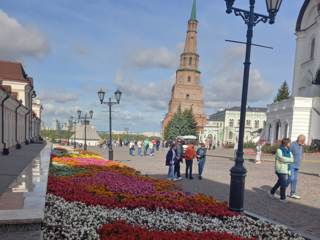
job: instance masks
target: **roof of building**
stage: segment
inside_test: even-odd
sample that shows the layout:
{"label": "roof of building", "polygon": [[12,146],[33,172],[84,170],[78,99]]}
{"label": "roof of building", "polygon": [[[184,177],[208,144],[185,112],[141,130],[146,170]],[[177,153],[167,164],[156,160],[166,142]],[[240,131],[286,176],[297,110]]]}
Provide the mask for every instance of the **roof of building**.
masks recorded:
{"label": "roof of building", "polygon": [[[93,126],[89,124],[86,128],[86,139],[89,141],[101,141],[101,137],[98,134],[96,130]],[[84,140],[85,136],[85,128],[84,124],[79,124],[77,125],[76,126],[76,140]],[[71,138],[72,139],[74,138],[74,134]]]}
{"label": "roof of building", "polygon": [[303,4],[301,9],[300,10],[296,25],[296,30],[297,32],[302,31],[304,30],[302,28],[301,30],[301,25],[306,11],[309,4],[310,4],[311,0],[305,0]]}
{"label": "roof of building", "polygon": [[[240,107],[233,107],[229,108],[226,109],[222,110],[221,110],[216,113],[209,116],[209,121],[224,121],[225,119],[225,115],[227,111],[241,112],[240,111]],[[247,112],[261,112],[265,113],[267,112],[267,108],[257,107],[248,107],[247,110]]]}
{"label": "roof of building", "polygon": [[190,20],[196,20],[197,18],[197,11],[196,4],[196,0],[193,0],[193,4],[192,9]]}
{"label": "roof of building", "polygon": [[[259,107],[247,107],[247,110],[245,111],[250,112],[267,112],[267,108]],[[231,107],[233,108],[228,108],[224,110],[226,111],[239,111],[242,109],[239,107]]]}
{"label": "roof of building", "polygon": [[225,110],[221,111],[219,111],[216,113],[209,116],[209,121],[224,121],[225,117]]}
{"label": "roof of building", "polygon": [[21,63],[16,62],[4,61],[0,61],[0,79],[5,80],[11,80],[27,82],[31,81],[31,79],[29,79]]}

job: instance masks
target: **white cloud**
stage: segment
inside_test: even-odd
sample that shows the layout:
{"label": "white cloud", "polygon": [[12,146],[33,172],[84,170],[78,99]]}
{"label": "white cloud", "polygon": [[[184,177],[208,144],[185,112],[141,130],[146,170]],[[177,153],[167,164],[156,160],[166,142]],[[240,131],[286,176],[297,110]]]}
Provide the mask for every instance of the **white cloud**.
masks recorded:
{"label": "white cloud", "polygon": [[179,61],[178,56],[177,54],[172,52],[168,49],[166,47],[162,47],[160,48],[153,48],[140,50],[134,53],[129,56],[129,64],[128,62],[129,67],[146,68],[175,68],[177,65]]}
{"label": "white cloud", "polygon": [[[219,68],[215,76],[209,83],[208,87],[205,88],[206,92],[206,107],[227,107],[233,105],[239,105],[241,97],[242,92],[243,74],[243,69],[234,66],[240,66],[239,63],[243,60],[244,56],[244,47],[234,47],[232,48],[228,48],[224,53],[222,60],[222,64]],[[248,101],[250,103],[254,103],[269,99],[273,92],[273,86],[268,82],[264,80],[259,70],[257,69],[251,69],[250,76],[249,84]]]}
{"label": "white cloud", "polygon": [[170,90],[173,84],[174,80],[174,76],[169,80],[164,80],[160,82],[154,81],[149,81],[146,83],[139,81],[135,79],[129,78],[126,77],[124,71],[119,71],[116,77],[114,82],[117,86],[126,96],[131,98],[135,102],[141,103],[150,110],[161,110],[166,109],[170,96]]}
{"label": "white cloud", "polygon": [[78,94],[61,90],[51,90],[50,92],[46,91],[41,91],[40,94],[39,99],[40,97],[41,101],[49,103],[57,103],[62,104],[70,102],[74,102],[78,101],[79,97]]}
{"label": "white cloud", "polygon": [[48,42],[46,38],[43,33],[42,33],[33,26],[25,26],[20,23],[15,19],[7,15],[4,11],[0,10],[0,24],[1,28],[0,35],[0,57],[6,59],[14,59],[31,56],[32,57],[40,57],[44,55],[49,51],[49,47]]}

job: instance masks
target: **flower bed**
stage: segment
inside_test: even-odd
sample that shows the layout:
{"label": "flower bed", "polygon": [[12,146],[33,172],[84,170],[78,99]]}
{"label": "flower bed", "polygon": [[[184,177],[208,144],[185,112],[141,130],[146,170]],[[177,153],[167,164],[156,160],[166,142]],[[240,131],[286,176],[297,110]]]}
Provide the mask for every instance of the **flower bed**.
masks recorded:
{"label": "flower bed", "polygon": [[253,220],[228,210],[226,203],[219,202],[212,198],[202,194],[189,194],[182,191],[175,186],[173,182],[143,176],[133,169],[121,164],[105,160],[93,153],[82,152],[78,154],[65,153],[61,156],[53,155],[48,184],[48,191],[44,224],[44,239],[236,239],[259,238],[259,236],[276,237],[283,239],[302,239],[283,228],[266,223]]}

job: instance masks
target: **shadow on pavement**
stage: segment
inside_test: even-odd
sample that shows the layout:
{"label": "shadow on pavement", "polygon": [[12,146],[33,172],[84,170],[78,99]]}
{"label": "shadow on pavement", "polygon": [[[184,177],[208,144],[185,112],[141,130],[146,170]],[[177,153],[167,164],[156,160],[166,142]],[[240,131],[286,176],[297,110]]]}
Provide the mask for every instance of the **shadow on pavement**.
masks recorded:
{"label": "shadow on pavement", "polygon": [[[245,210],[290,227],[296,231],[308,236],[309,234],[311,239],[320,239],[320,209],[305,205],[300,204],[298,200],[290,200],[286,203],[282,203],[277,199],[272,199],[268,196],[268,192],[271,188],[271,186],[263,185],[261,187],[250,190],[246,189],[245,192]],[[178,186],[182,187],[185,192],[202,193],[213,196],[216,199],[220,201],[228,201],[229,196],[229,185],[203,178],[201,181],[195,173],[193,180],[185,179],[176,182]],[[167,175],[148,175],[151,177],[166,179]]]}

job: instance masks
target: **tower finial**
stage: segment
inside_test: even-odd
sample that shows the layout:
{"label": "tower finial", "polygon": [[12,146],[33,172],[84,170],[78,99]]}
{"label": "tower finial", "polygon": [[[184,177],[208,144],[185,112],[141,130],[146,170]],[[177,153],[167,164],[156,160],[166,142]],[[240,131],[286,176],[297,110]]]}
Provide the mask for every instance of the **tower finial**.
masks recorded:
{"label": "tower finial", "polygon": [[197,16],[196,2],[196,0],[193,0],[193,4],[192,9],[190,20],[196,20],[197,18],[196,14]]}

